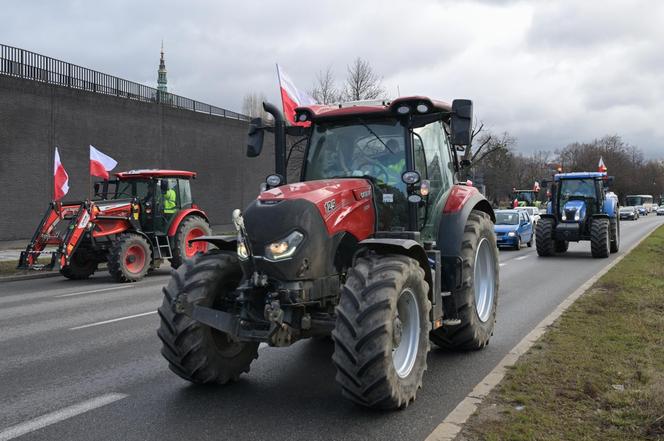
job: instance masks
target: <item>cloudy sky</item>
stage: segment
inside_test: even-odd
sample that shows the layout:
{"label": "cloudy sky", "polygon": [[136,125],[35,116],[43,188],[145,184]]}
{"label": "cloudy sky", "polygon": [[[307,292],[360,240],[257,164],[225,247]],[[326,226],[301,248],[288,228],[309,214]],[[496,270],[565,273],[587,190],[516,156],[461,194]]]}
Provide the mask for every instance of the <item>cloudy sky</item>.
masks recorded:
{"label": "cloudy sky", "polygon": [[368,60],[382,77],[389,95],[422,94],[442,99],[473,98],[476,114],[492,131],[507,131],[518,138],[520,151],[553,150],[574,141],[584,141],[614,133],[643,149],[647,157],[664,157],[664,1],[563,0],[531,1],[369,1],[345,0],[302,2],[256,1],[126,1],[100,2],[77,0],[39,1],[4,1],[0,13],[0,43],[23,48],[155,87],[160,43],[164,39],[170,92],[238,111],[244,94],[257,91],[276,101],[278,97],[275,63],[279,63],[300,88],[311,89],[316,73],[330,65],[341,83],[348,63],[358,56]]}

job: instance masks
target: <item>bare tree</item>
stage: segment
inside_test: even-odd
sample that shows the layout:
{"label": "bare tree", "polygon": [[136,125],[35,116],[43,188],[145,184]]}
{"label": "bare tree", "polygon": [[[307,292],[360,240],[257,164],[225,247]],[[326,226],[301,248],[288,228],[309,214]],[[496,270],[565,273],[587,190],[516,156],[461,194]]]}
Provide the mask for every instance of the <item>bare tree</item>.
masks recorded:
{"label": "bare tree", "polygon": [[341,101],[340,92],[336,86],[333,74],[332,66],[330,64],[324,71],[322,70],[317,73],[314,88],[310,91],[310,95],[320,104],[330,104]]}
{"label": "bare tree", "polygon": [[359,57],[354,60],[352,64],[347,67],[347,76],[344,89],[342,93],[344,100],[355,101],[369,99],[375,99],[384,97],[386,92],[381,83],[382,78],[374,71],[368,61]]}
{"label": "bare tree", "polygon": [[263,108],[262,103],[267,100],[265,94],[261,92],[250,92],[244,95],[242,105],[242,113],[249,116],[253,118],[260,117],[268,121],[271,117]]}

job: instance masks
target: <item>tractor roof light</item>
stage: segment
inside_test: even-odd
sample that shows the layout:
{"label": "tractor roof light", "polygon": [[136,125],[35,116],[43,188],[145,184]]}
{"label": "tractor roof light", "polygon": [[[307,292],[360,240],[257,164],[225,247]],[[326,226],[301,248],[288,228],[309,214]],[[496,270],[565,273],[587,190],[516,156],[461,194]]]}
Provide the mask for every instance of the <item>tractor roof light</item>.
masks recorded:
{"label": "tractor roof light", "polygon": [[426,113],[430,110],[428,105],[424,103],[419,103],[416,108],[417,112],[421,113],[422,114]]}
{"label": "tractor roof light", "polygon": [[407,115],[409,112],[410,114],[411,108],[407,105],[399,105],[401,106],[397,107],[396,112],[401,115]]}
{"label": "tractor roof light", "polygon": [[308,118],[308,115],[305,113],[301,113],[300,115],[299,113],[297,120],[300,122],[306,122]]}

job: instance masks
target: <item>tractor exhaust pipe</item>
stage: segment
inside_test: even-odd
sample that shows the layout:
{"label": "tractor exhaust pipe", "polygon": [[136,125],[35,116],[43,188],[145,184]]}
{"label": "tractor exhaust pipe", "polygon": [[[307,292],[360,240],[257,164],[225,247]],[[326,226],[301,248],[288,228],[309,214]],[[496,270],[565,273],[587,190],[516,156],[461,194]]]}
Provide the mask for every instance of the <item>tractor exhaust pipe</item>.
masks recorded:
{"label": "tractor exhaust pipe", "polygon": [[275,170],[276,174],[281,175],[283,179],[282,183],[285,184],[287,176],[286,169],[286,130],[285,121],[282,112],[274,105],[267,102],[263,102],[263,107],[265,111],[273,116],[274,120],[275,148]]}

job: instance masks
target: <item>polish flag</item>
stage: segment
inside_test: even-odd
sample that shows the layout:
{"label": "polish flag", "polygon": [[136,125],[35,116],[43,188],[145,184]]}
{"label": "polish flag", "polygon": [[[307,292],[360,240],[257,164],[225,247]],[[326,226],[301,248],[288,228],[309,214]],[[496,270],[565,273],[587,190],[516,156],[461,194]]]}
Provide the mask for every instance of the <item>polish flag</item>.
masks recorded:
{"label": "polish flag", "polygon": [[68,192],[69,188],[69,184],[68,183],[69,179],[68,175],[61,162],[59,152],[56,146],[54,157],[54,200],[59,200],[65,196]]}
{"label": "polish flag", "polygon": [[295,108],[301,106],[305,106],[317,104],[315,100],[305,92],[296,88],[290,77],[284,72],[277,63],[277,70],[280,86],[280,91],[282,99],[283,111],[286,119],[293,125],[309,125],[309,123],[295,123]]}
{"label": "polish flag", "polygon": [[107,180],[110,176],[108,172],[117,166],[117,161],[96,149],[94,146],[90,145],[90,175],[99,177]]}
{"label": "polish flag", "polygon": [[600,159],[598,164],[598,168],[599,172],[605,172],[607,171],[607,167],[605,165],[602,157],[600,155]]}

